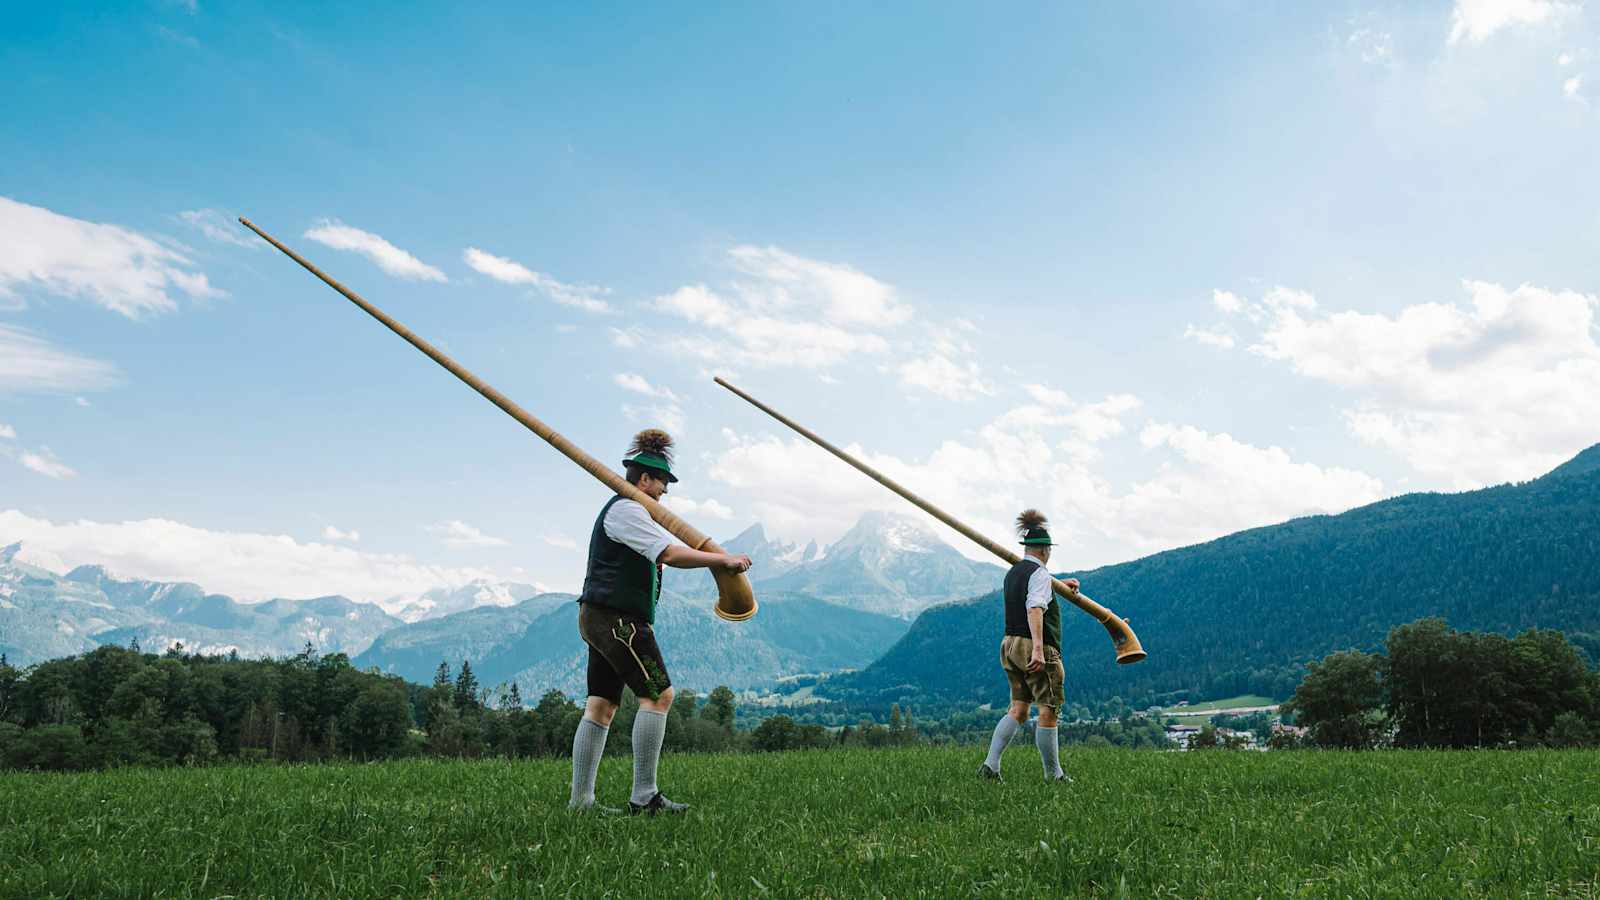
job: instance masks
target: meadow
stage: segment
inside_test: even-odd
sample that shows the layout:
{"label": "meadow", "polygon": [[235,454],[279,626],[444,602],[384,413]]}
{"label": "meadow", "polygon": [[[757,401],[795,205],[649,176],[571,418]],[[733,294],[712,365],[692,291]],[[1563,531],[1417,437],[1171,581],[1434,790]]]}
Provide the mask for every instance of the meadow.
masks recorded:
{"label": "meadow", "polygon": [[[569,770],[565,760],[400,761],[377,764],[134,769],[86,774],[0,774],[0,897],[437,896],[534,897],[908,897],[1572,896],[1600,898],[1600,753],[1582,751],[1189,753],[1067,750],[1074,785],[1045,786],[1032,745],[1017,741],[1005,756],[1003,785],[975,779],[979,749],[922,747],[732,755],[668,755],[661,782],[672,797],[695,804],[686,817],[653,819],[569,814],[564,808]],[[621,805],[629,785],[630,759],[613,756],[600,771],[601,800]]]}

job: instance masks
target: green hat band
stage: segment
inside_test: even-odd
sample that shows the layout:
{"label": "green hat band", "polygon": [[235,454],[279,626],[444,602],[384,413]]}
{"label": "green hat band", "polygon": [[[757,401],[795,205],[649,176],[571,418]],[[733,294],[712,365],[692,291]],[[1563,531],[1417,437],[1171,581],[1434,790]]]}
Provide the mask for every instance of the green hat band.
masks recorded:
{"label": "green hat band", "polygon": [[1053,545],[1053,540],[1047,535],[1042,537],[1031,537],[1023,539],[1021,543],[1025,545]]}
{"label": "green hat band", "polygon": [[649,453],[642,452],[624,459],[624,465],[636,465],[657,470],[664,473],[667,481],[672,482],[678,481],[677,477],[671,472],[670,463],[667,459],[661,456]]}
{"label": "green hat band", "polygon": [[647,453],[639,453],[627,458],[623,462],[659,469],[671,473],[670,462],[663,457]]}

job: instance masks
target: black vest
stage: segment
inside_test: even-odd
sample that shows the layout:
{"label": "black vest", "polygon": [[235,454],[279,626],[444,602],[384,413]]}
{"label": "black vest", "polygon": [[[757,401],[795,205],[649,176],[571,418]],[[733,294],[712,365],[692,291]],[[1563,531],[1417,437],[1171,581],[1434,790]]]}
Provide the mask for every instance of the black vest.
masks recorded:
{"label": "black vest", "polygon": [[611,539],[605,532],[604,520],[613,505],[624,498],[618,494],[604,505],[594,525],[589,546],[586,574],[579,602],[633,615],[653,624],[654,614],[660,591],[660,566],[624,544]]}
{"label": "black vest", "polygon": [[[1033,573],[1043,567],[1035,560],[1024,557],[1007,572],[1003,585],[1003,595],[1005,614],[1005,635],[1010,636],[1031,637],[1027,616],[1026,606],[1029,582]],[[1045,645],[1059,651],[1061,647],[1060,608],[1058,600],[1052,591],[1049,605],[1043,612],[1043,633]]]}

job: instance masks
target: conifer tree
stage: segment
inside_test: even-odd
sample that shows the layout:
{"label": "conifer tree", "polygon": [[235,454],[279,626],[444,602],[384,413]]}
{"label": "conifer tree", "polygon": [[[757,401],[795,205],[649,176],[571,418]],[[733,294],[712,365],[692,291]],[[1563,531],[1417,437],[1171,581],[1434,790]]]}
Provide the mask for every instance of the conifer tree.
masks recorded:
{"label": "conifer tree", "polygon": [[463,710],[477,708],[479,704],[478,695],[478,684],[468,661],[464,660],[455,682],[454,704],[458,710]]}

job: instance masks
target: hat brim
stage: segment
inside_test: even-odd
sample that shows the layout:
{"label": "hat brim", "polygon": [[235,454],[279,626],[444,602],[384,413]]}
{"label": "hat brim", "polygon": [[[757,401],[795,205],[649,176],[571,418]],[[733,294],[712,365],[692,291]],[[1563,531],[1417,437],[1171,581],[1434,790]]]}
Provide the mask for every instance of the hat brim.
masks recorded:
{"label": "hat brim", "polygon": [[623,461],[625,467],[629,465],[635,465],[641,468],[649,470],[652,474],[658,477],[664,476],[668,483],[676,483],[680,480],[670,471],[650,462],[640,460],[636,458],[630,458]]}
{"label": "hat brim", "polygon": [[1052,540],[1026,539],[1019,542],[1022,546],[1056,546]]}

